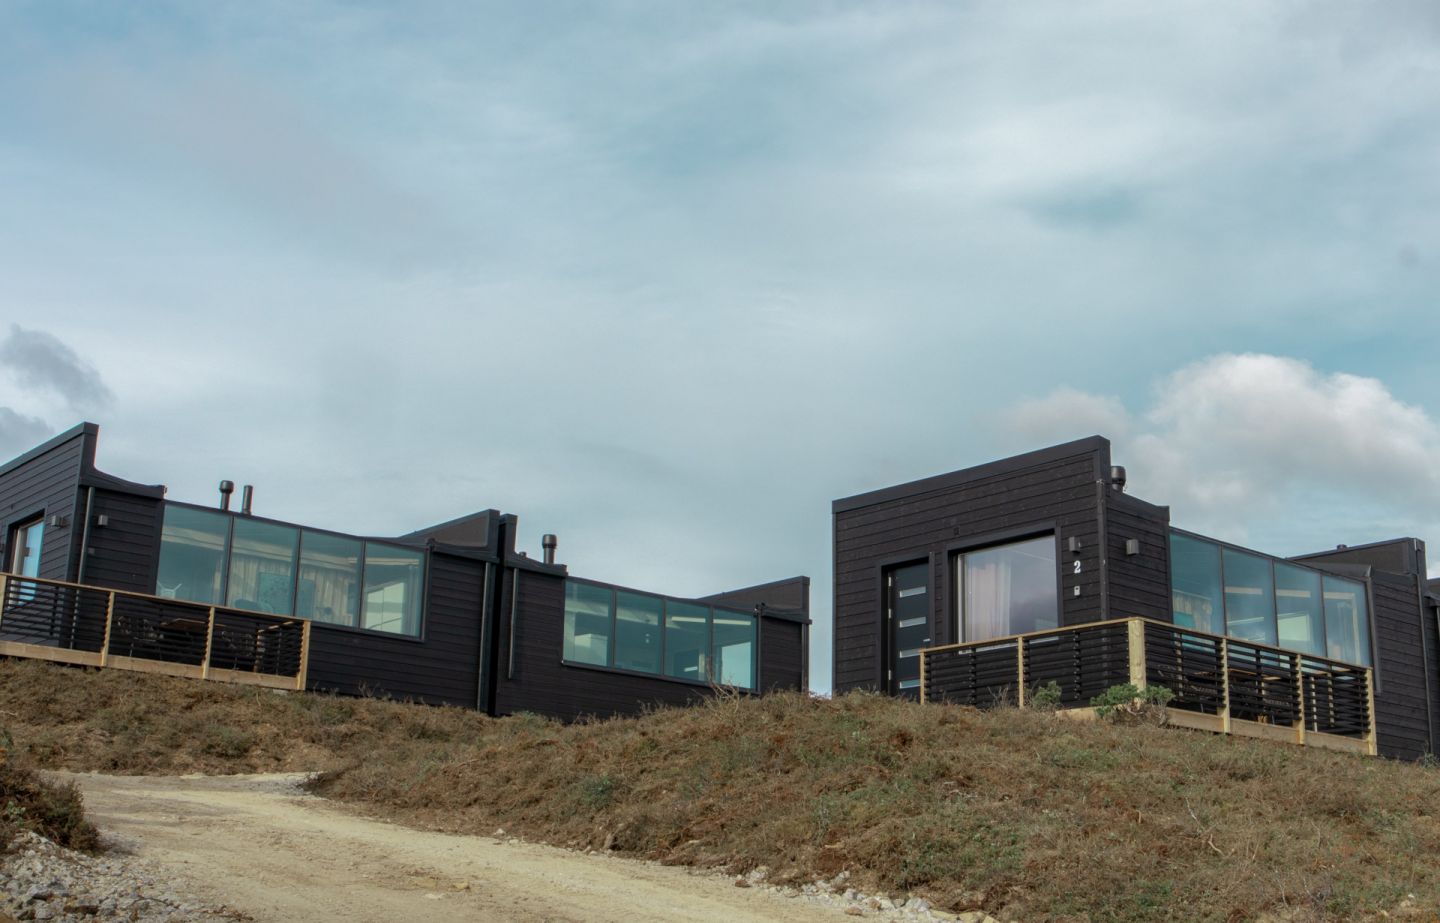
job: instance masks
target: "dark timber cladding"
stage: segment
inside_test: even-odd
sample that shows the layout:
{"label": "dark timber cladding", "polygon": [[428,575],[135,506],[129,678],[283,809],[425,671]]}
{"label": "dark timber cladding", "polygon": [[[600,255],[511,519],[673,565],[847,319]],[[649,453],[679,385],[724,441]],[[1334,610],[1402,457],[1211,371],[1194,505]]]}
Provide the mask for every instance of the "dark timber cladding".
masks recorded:
{"label": "dark timber cladding", "polygon": [[[618,714],[633,714],[646,704],[686,705],[707,697],[708,687],[618,671],[562,663],[564,611],[564,580],[562,576],[516,569],[507,581],[503,618],[498,623],[502,637],[501,656],[496,665],[497,681],[496,714],[530,711],[570,720],[584,716],[607,717]],[[510,621],[510,595],[517,579],[519,589],[513,625]]]}
{"label": "dark timber cladding", "polygon": [[[834,683],[836,692],[881,686],[885,671],[882,617],[883,568],[924,561],[930,580],[930,636],[933,644],[953,643],[954,617],[945,609],[951,594],[950,558],[955,552],[1024,537],[1053,533],[1056,541],[1061,625],[1080,624],[1105,617],[1101,550],[1105,499],[1109,489],[1110,444],[1101,437],[1092,437],[1004,460],[837,501],[833,505],[835,562]],[[1146,580],[1137,577],[1137,599],[1155,600],[1153,589],[1145,590]],[[1069,551],[1070,539],[1078,540],[1078,551]]]}
{"label": "dark timber cladding", "polygon": [[[713,694],[714,688],[695,679],[565,663],[566,565],[553,562],[554,542],[544,542],[548,561],[515,552],[516,516],[486,509],[396,537],[351,535],[253,515],[253,511],[166,501],[164,488],[124,481],[93,467],[99,427],[84,422],[0,467],[0,543],[10,543],[21,526],[27,553],[18,559],[1,544],[0,570],[21,569],[26,575],[7,581],[10,601],[29,602],[37,591],[16,581],[38,578],[141,593],[162,607],[168,603],[226,619],[262,617],[294,627],[308,623],[307,689],[373,695],[476,708],[491,714],[529,711],[561,718],[631,714],[657,704],[686,704]],[[804,688],[807,676],[808,578],[800,577],[723,593],[706,603],[755,614],[755,630],[744,643],[755,671],[743,681],[758,691]],[[50,618],[43,637],[33,640],[63,654],[74,650],[72,638]],[[642,643],[663,651],[664,627],[656,624]],[[19,624],[16,608],[0,601],[0,625]],[[178,637],[178,624],[159,627]]]}
{"label": "dark timber cladding", "polygon": [[315,622],[312,628],[309,683],[311,689],[357,694],[374,694],[413,699],[428,703],[476,707],[480,678],[478,658],[486,561],[437,553],[430,554],[423,632],[419,639],[383,635]]}

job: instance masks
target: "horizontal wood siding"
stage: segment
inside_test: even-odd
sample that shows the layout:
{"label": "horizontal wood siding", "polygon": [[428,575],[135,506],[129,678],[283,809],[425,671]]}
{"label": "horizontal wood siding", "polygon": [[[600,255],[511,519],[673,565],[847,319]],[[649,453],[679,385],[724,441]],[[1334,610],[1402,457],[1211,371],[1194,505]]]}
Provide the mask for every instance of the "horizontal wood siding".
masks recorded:
{"label": "horizontal wood siding", "polygon": [[502,636],[497,665],[497,714],[530,712],[570,721],[583,716],[605,717],[635,714],[652,705],[687,705],[698,701],[710,694],[707,687],[617,672],[563,664],[564,581],[561,577],[525,571],[519,574],[519,604],[514,633],[514,670],[509,677],[509,597],[515,572],[506,572],[505,616],[496,621]]}
{"label": "horizontal wood siding", "polygon": [[[93,585],[146,593],[155,593],[155,571],[163,513],[163,502],[156,498],[137,496],[96,488],[93,508],[90,513],[91,528],[84,570],[84,582]],[[108,518],[105,526],[97,526],[97,517],[102,515]]]}
{"label": "horizontal wood siding", "polygon": [[[1168,509],[1145,504],[1111,492],[1106,519],[1108,536],[1106,544],[1110,618],[1139,616],[1166,621],[1172,620],[1168,548]],[[1139,541],[1139,552],[1133,556],[1126,553],[1126,544],[1131,538]]]}
{"label": "horizontal wood siding", "polygon": [[74,436],[0,476],[0,541],[5,547],[0,550],[0,569],[9,569],[11,550],[9,546],[13,526],[38,514],[64,516],[70,521],[67,527],[44,526],[39,576],[46,579],[73,580],[75,575],[74,565],[78,552],[79,521],[77,503],[85,457],[87,435],[78,431]]}
{"label": "horizontal wood siding", "polygon": [[1379,687],[1376,694],[1376,713],[1380,753],[1398,758],[1416,759],[1433,750],[1427,717],[1425,662],[1421,646],[1421,615],[1415,577],[1386,574],[1377,571],[1372,574],[1374,612],[1375,658],[1379,673]]}
{"label": "horizontal wood siding", "polygon": [[[880,687],[884,678],[881,567],[908,560],[931,563],[931,636],[936,644],[954,642],[953,601],[950,585],[950,549],[957,545],[1056,524],[1062,625],[1077,624],[1101,619],[1099,507],[1099,472],[1109,467],[1108,448],[1090,445],[1067,455],[1054,456],[958,483],[834,513],[834,691]],[[1070,537],[1079,538],[1082,548],[1077,556],[1066,549]],[[1082,574],[1072,573],[1075,560],[1081,561]]]}
{"label": "horizontal wood siding", "polygon": [[775,619],[764,619],[761,625],[760,664],[759,686],[762,691],[785,690],[801,690],[804,684],[805,664],[804,626],[800,623]]}
{"label": "horizontal wood siding", "polygon": [[475,707],[479,685],[479,647],[484,579],[484,562],[431,552],[427,566],[427,592],[423,641],[341,629],[316,622],[312,627],[309,688],[353,694],[372,694],[431,703]]}

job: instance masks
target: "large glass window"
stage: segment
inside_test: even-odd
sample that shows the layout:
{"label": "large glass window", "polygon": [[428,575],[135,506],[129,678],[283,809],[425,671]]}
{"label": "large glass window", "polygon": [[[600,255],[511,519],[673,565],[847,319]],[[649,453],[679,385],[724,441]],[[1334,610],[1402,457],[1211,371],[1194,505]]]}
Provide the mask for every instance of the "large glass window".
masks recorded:
{"label": "large glass window", "polygon": [[1223,602],[1220,572],[1220,548],[1216,545],[1173,532],[1170,538],[1172,605],[1174,623],[1180,626],[1214,634],[1223,634]]}
{"label": "large glass window", "polygon": [[710,609],[706,606],[673,601],[667,601],[665,605],[665,675],[678,678],[703,682],[707,680],[709,659],[708,654],[710,626]]}
{"label": "large glass window", "polygon": [[723,611],[701,603],[675,600],[572,580],[566,580],[563,637],[563,658],[566,662],[602,666],[703,683],[713,682],[753,689],[756,683],[757,619],[744,613]]}
{"label": "large glass window", "polygon": [[[1370,665],[1368,614],[1365,583],[1328,576],[1305,566],[1229,548],[1190,536],[1172,533],[1170,539],[1174,621],[1177,625],[1361,665]],[[1223,594],[1220,576],[1223,561]]]}
{"label": "large glass window", "polygon": [[954,568],[960,583],[959,601],[965,641],[975,641],[1054,628],[1059,624],[1055,538],[1047,536],[965,553],[957,556]]}
{"label": "large glass window", "polygon": [[1273,646],[1278,642],[1275,621],[1275,604],[1270,559],[1226,548],[1223,552],[1223,562],[1225,586],[1226,632],[1233,637]]}
{"label": "large glass window", "polygon": [[618,591],[616,601],[615,644],[614,667],[648,673],[659,673],[661,664],[661,636],[660,627],[663,602],[657,597]]}
{"label": "large glass window", "polygon": [[157,596],[215,605],[221,603],[228,551],[230,516],[221,513],[166,504],[157,572]]}
{"label": "large glass window", "polygon": [[363,601],[361,616],[361,628],[418,636],[423,563],[423,552],[367,541],[365,548]]}
{"label": "large glass window", "polygon": [[1324,605],[1327,646],[1327,653],[1330,658],[1360,665],[1370,665],[1368,610],[1365,584],[1333,577],[1326,575],[1323,579]]}
{"label": "large glass window", "polygon": [[292,614],[296,559],[299,540],[299,530],[292,527],[246,518],[239,518],[234,521],[230,552],[228,585],[226,605],[234,608],[278,614]]}
{"label": "large glass window", "polygon": [[1320,574],[1308,569],[1277,561],[1274,565],[1278,636],[1280,646],[1287,649],[1323,656],[1326,652],[1322,610]]}
{"label": "large glass window", "polygon": [[753,616],[716,609],[713,614],[713,646],[715,666],[714,681],[720,684],[749,688],[754,687],[754,668],[756,621]]}
{"label": "large glass window", "polygon": [[353,627],[359,623],[362,545],[361,540],[306,530],[302,530],[295,610],[297,616],[323,622]]}
{"label": "large glass window", "polygon": [[572,662],[605,666],[610,664],[610,642],[613,618],[613,591],[608,588],[595,586],[571,580],[566,582],[563,659]]}

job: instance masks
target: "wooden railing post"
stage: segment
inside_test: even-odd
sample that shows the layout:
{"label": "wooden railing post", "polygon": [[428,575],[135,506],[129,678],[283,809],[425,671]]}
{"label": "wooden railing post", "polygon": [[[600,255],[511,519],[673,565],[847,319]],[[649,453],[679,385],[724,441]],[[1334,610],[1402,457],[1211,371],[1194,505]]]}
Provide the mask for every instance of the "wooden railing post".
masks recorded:
{"label": "wooden railing post", "polygon": [[1378,742],[1374,695],[1373,668],[1366,668],[1365,673],[1367,692],[1369,728],[1369,733],[1367,737],[1367,754],[1373,756],[1378,755]]}
{"label": "wooden railing post", "polygon": [[6,573],[0,572],[0,621],[3,621],[3,616],[4,610],[8,604],[9,577]]}
{"label": "wooden railing post", "polygon": [[216,607],[210,606],[208,612],[207,630],[204,653],[201,668],[201,679],[208,679],[213,646],[213,639],[216,617]]}
{"label": "wooden railing post", "polygon": [[1132,618],[1127,621],[1129,665],[1130,682],[1138,689],[1145,689],[1147,685],[1144,622],[1141,618]]}
{"label": "wooden railing post", "polygon": [[[311,621],[307,619],[302,622],[302,638],[299,667],[296,678],[296,691],[304,691],[306,687],[311,634]],[[924,701],[924,656],[922,652],[921,657],[921,697]]]}
{"label": "wooden railing post", "polygon": [[116,601],[116,593],[112,591],[107,594],[106,614],[104,630],[99,659],[99,666],[103,668],[107,665],[109,651],[112,635],[113,619]]}
{"label": "wooden railing post", "polygon": [[[927,701],[926,688],[926,664],[927,656],[926,651],[922,649],[918,654],[920,682],[919,689],[919,701],[923,704]],[[308,641],[308,621],[306,624],[306,638]],[[302,672],[304,666],[302,657]]]}
{"label": "wooden railing post", "polygon": [[1296,744],[1305,745],[1306,719],[1303,659],[1297,654],[1291,656],[1296,682],[1297,696]]}
{"label": "wooden railing post", "polygon": [[1220,711],[1222,730],[1227,735],[1232,733],[1230,699],[1230,685],[1228,669],[1228,641],[1222,636],[1220,640],[1220,671],[1219,675],[1223,705]]}
{"label": "wooden railing post", "polygon": [[1025,707],[1026,703],[1025,676],[1024,638],[1019,636],[1016,640],[1017,644],[1017,676],[1018,680],[1017,687],[1017,703],[1019,707]]}

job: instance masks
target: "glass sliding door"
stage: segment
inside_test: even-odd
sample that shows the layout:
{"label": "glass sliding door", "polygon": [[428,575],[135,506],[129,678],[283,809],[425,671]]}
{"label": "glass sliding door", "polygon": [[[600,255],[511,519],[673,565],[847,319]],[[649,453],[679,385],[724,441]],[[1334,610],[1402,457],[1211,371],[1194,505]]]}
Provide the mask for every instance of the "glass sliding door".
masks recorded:
{"label": "glass sliding door", "polygon": [[1041,537],[960,554],[956,571],[960,575],[964,640],[968,642],[1058,628],[1058,594],[1054,536]]}

